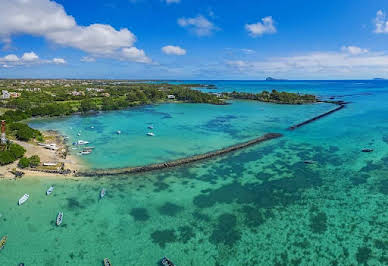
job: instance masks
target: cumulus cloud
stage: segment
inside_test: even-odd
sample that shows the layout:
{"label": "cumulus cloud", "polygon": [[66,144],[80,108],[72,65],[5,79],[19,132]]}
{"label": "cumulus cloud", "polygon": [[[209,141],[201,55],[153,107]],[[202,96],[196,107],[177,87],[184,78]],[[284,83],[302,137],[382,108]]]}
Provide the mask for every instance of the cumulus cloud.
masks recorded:
{"label": "cumulus cloud", "polygon": [[384,33],[388,33],[388,22],[386,19],[386,15],[382,10],[378,10],[376,14],[376,17],[374,21],[375,23],[375,28],[374,32],[378,34]]}
{"label": "cumulus cloud", "polygon": [[[92,24],[88,26],[82,26],[78,25],[73,17],[67,14],[62,5],[50,0],[0,0],[0,40],[10,40],[11,36],[18,34],[28,34],[36,36],[41,36],[58,45],[75,48],[92,54],[96,56],[118,58],[124,48],[133,48],[136,41],[136,36],[126,28],[117,30],[110,25],[102,24]],[[150,60],[141,60],[145,62]],[[139,60],[134,61],[139,62]]]}
{"label": "cumulus cloud", "polygon": [[135,47],[131,47],[129,48],[123,48],[121,52],[122,57],[120,58],[122,59],[124,58],[133,61],[141,63],[152,63],[152,60],[146,56],[144,50],[139,49]]}
{"label": "cumulus cloud", "polygon": [[89,56],[86,56],[82,57],[80,61],[83,62],[94,62],[97,60],[94,58]]}
{"label": "cumulus cloud", "polygon": [[184,28],[186,28],[190,30],[199,36],[207,36],[211,35],[214,31],[218,29],[214,24],[205,17],[201,15],[191,18],[187,18],[183,17],[178,19],[178,25]]}
{"label": "cumulus cloud", "polygon": [[252,37],[262,36],[264,34],[273,34],[277,32],[277,30],[274,24],[276,24],[271,16],[268,16],[261,19],[261,23],[260,21],[254,24],[247,24],[246,23],[245,28],[249,33]]}
{"label": "cumulus cloud", "polygon": [[368,53],[368,51],[369,50],[365,49],[355,46],[342,46],[341,50],[345,52],[349,53],[353,55],[357,55],[361,54]]}
{"label": "cumulus cloud", "polygon": [[26,52],[20,57],[14,54],[10,54],[3,57],[0,57],[0,65],[2,65],[2,67],[7,68],[18,66],[22,66],[40,64],[47,64],[51,63],[60,64],[64,64],[67,62],[62,58],[53,58],[52,60],[40,59],[38,55],[36,53],[32,52]]}
{"label": "cumulus cloud", "polygon": [[39,60],[39,56],[37,55],[33,52],[28,52],[30,53],[24,53],[22,57],[22,60],[25,61],[31,61],[29,62]]}
{"label": "cumulus cloud", "polygon": [[347,50],[340,52],[315,52],[294,56],[270,58],[265,60],[254,61],[242,60],[233,60],[227,61],[228,65],[241,73],[250,74],[264,74],[262,75],[274,74],[289,75],[293,73],[301,77],[312,75],[316,77],[321,75],[328,79],[330,77],[326,75],[337,75],[340,73],[349,73],[355,76],[359,75],[361,73],[374,73],[374,75],[384,72],[388,72],[388,53],[381,52],[379,53],[374,53],[370,52],[366,53],[360,52],[352,53]]}
{"label": "cumulus cloud", "polygon": [[186,50],[178,46],[167,45],[169,46],[167,46],[162,47],[163,54],[164,53],[168,55],[177,55],[179,56],[184,55],[186,54]]}
{"label": "cumulus cloud", "polygon": [[66,64],[66,63],[65,59],[61,58],[54,58],[52,61],[53,63],[58,64]]}

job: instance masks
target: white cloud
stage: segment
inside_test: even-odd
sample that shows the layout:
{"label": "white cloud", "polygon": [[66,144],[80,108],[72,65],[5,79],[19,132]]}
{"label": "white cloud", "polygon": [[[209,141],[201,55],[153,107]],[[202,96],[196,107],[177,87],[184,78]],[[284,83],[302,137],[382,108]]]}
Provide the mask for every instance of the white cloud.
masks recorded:
{"label": "white cloud", "polygon": [[88,26],[82,26],[78,25],[73,17],[67,14],[62,5],[50,0],[0,0],[0,40],[10,40],[11,35],[20,34],[27,34],[37,36],[41,36],[59,45],[75,48],[92,54],[96,56],[118,58],[123,48],[132,48],[136,40],[136,36],[126,28],[118,30],[109,25],[103,24],[92,24]]}
{"label": "white cloud", "polygon": [[186,50],[178,46],[167,45],[169,46],[167,46],[162,47],[163,54],[164,53],[168,55],[177,55],[179,56],[184,55],[186,54]]}
{"label": "white cloud", "polygon": [[66,60],[62,58],[54,58],[52,61],[53,63],[58,64],[66,64]]}
{"label": "white cloud", "polygon": [[10,54],[8,55],[3,58],[2,58],[4,62],[18,62],[19,60],[19,59],[16,55],[12,54]]}
{"label": "white cloud", "polygon": [[378,34],[383,33],[388,33],[388,22],[386,19],[386,15],[382,10],[378,10],[376,14],[376,17],[374,21],[375,23],[375,28],[374,32]]}
{"label": "white cloud", "polygon": [[67,62],[62,58],[55,58],[51,60],[41,59],[39,57],[36,53],[32,52],[26,52],[20,57],[14,54],[10,54],[3,57],[0,57],[0,65],[5,68],[13,67],[18,66],[26,66],[40,64],[47,64],[51,63],[60,64],[64,64]]}
{"label": "white cloud", "polygon": [[180,3],[180,0],[165,0],[165,1],[167,4],[176,3]]}
{"label": "white cloud", "polygon": [[249,33],[252,37],[262,36],[264,34],[273,34],[277,32],[277,30],[274,24],[276,24],[271,16],[268,16],[261,19],[262,22],[260,22],[260,21],[255,24],[247,24],[246,23],[245,28]]}
{"label": "white cloud", "polygon": [[361,54],[368,53],[368,51],[369,50],[365,49],[355,46],[342,46],[341,50],[345,52],[349,53],[353,55],[357,55]]}
{"label": "white cloud", "polygon": [[28,62],[39,60],[39,58],[34,52],[30,52],[28,53],[24,53],[22,57],[22,60],[25,61],[30,61]]}
{"label": "white cloud", "polygon": [[365,73],[372,75],[378,75],[382,73],[388,74],[388,53],[383,52],[377,53],[351,53],[347,51],[342,52],[315,52],[294,56],[269,58],[261,61],[233,60],[227,61],[228,65],[241,73],[254,75],[259,74],[267,75],[271,74],[290,75],[296,75],[300,77],[314,76],[315,77],[323,77],[330,80],[330,74],[335,76],[340,74],[356,76]]}
{"label": "white cloud", "polygon": [[82,57],[80,61],[83,62],[94,62],[97,60],[94,58],[89,56],[86,56]]}
{"label": "white cloud", "polygon": [[133,61],[141,63],[152,63],[152,60],[146,56],[144,50],[139,49],[135,47],[131,47],[129,48],[123,48],[121,52],[122,57],[120,58],[122,59],[124,58]]}
{"label": "white cloud", "polygon": [[250,54],[254,54],[257,52],[251,49],[240,49],[243,53],[248,55]]}
{"label": "white cloud", "polygon": [[211,35],[214,31],[218,29],[213,23],[203,16],[201,15],[196,16],[198,17],[188,18],[179,18],[178,20],[178,24],[182,27],[187,28],[195,33],[196,35],[201,36],[207,36]]}

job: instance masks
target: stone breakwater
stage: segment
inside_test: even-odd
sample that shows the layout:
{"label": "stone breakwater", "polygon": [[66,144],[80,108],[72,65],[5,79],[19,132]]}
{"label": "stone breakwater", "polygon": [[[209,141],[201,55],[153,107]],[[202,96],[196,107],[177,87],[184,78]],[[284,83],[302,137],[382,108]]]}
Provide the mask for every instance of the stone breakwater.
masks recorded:
{"label": "stone breakwater", "polygon": [[[313,122],[318,120],[329,115],[334,113],[344,108],[346,103],[338,103],[339,107],[338,105],[338,107],[334,109],[319,115],[314,117],[310,119],[300,123],[292,126],[287,129],[291,130],[294,130],[298,128]],[[337,104],[337,103],[333,103],[336,104]]]}
{"label": "stone breakwater", "polygon": [[268,133],[260,137],[246,142],[245,142],[234,145],[221,149],[202,154],[192,156],[162,163],[152,164],[144,166],[127,168],[105,169],[90,170],[80,171],[76,173],[76,176],[104,176],[113,175],[128,174],[141,173],[171,168],[192,163],[200,161],[207,159],[213,158],[229,153],[243,149],[247,147],[278,138],[283,135],[279,133]]}

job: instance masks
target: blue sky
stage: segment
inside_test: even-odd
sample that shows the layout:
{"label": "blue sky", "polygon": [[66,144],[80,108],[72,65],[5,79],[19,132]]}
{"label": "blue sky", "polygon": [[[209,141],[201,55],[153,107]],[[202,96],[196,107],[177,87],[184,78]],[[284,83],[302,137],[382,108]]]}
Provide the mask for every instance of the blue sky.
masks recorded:
{"label": "blue sky", "polygon": [[0,0],[0,78],[97,78],[150,79],[262,79],[268,76],[293,79],[364,79],[376,77],[388,77],[388,15],[388,2],[381,0],[326,1],[286,0],[281,1],[185,0],[78,0]]}

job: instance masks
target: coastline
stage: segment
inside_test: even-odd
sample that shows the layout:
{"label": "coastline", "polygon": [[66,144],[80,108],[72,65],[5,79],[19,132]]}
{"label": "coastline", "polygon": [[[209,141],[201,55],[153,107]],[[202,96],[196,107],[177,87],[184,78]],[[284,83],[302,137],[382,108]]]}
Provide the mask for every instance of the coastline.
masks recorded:
{"label": "coastline", "polygon": [[[37,142],[26,142],[15,140],[11,141],[20,145],[26,149],[25,157],[29,157],[33,155],[38,155],[41,160],[41,165],[36,168],[30,168],[20,169],[18,166],[18,160],[12,163],[7,165],[0,166],[0,179],[4,179],[13,180],[18,178],[11,172],[15,170],[23,173],[22,178],[46,177],[63,178],[74,177],[79,170],[87,168],[85,164],[78,156],[68,153],[69,148],[64,137],[59,132],[51,130],[42,132],[47,143],[55,143],[59,150],[49,150],[42,146],[39,146]],[[54,167],[46,167],[42,165],[49,162],[54,162],[58,165]]]}

